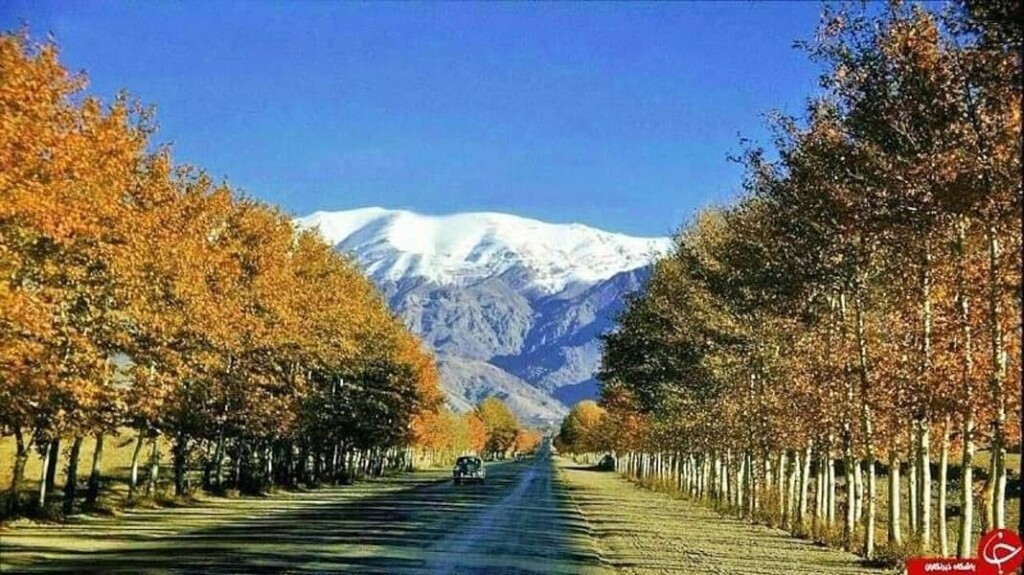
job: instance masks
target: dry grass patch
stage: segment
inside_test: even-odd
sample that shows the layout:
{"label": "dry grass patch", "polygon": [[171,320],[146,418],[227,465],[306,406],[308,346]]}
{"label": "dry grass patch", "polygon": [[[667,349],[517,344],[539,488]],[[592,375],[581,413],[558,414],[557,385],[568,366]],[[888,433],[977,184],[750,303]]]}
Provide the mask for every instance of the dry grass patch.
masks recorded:
{"label": "dry grass patch", "polygon": [[613,473],[586,470],[563,460],[561,465],[561,478],[590,526],[605,561],[619,572],[634,575],[660,575],[675,574],[824,575],[880,574],[886,572],[865,566],[857,556],[797,538],[784,531],[754,524],[723,515],[709,507],[663,493],[642,488]]}

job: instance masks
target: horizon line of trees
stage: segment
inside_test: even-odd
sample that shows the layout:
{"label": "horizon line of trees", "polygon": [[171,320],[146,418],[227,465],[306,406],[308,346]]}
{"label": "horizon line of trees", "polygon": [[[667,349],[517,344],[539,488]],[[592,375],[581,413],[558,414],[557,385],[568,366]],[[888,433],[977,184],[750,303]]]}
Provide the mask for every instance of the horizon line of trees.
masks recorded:
{"label": "horizon line of trees", "polygon": [[33,507],[44,510],[55,488],[58,460],[67,465],[62,510],[70,513],[75,505],[82,443],[85,437],[96,437],[85,507],[96,505],[105,438],[127,430],[136,437],[129,479],[129,502],[143,489],[153,493],[168,447],[175,496],[185,496],[197,484],[216,493],[230,488],[253,494],[275,486],[321,483],[406,466],[422,419],[443,408],[435,363],[352,261],[336,252],[312,230],[299,230],[282,211],[246,197],[195,168],[173,164],[169,148],[153,145],[153,112],[122,93],[108,106],[85,93],[86,76],[70,73],[60,64],[54,43],[33,44],[25,32],[0,34],[0,320],[0,437],[13,437],[16,448],[5,513],[12,514],[26,510],[25,464],[34,449],[44,463]]}
{"label": "horizon line of trees", "polygon": [[[601,404],[578,409],[560,441],[576,452],[614,451],[620,470],[646,481],[673,486],[725,509],[856,550],[871,560],[886,554],[933,552],[971,557],[979,530],[1007,527],[1007,451],[1020,448],[1021,386],[1021,53],[1020,2],[1006,1],[949,3],[939,13],[908,2],[825,10],[816,39],[802,45],[826,70],[804,117],[771,116],[774,138],[769,149],[749,146],[739,160],[746,166],[745,194],[732,205],[705,210],[677,233],[673,253],[657,262],[643,290],[629,299],[614,331],[605,337],[601,373]],[[975,478],[975,454],[980,447],[990,452],[987,472]],[[884,477],[888,493],[877,492]]]}
{"label": "horizon line of trees", "polygon": [[447,465],[453,462],[458,456],[471,453],[485,457],[490,456],[504,457],[511,453],[523,453],[532,451],[538,447],[544,435],[540,431],[524,426],[501,398],[493,396],[484,399],[472,410],[459,415],[446,407],[432,411],[424,412],[417,416],[415,442],[417,450],[417,460],[425,466]]}

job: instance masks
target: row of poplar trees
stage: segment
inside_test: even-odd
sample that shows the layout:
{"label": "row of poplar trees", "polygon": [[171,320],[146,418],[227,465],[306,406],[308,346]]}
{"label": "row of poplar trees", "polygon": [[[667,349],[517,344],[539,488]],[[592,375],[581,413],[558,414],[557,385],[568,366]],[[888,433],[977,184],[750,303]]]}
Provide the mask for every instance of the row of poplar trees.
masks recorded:
{"label": "row of poplar trees", "polygon": [[[614,332],[606,337],[601,377],[603,418],[582,441],[584,450],[611,449],[620,453],[620,468],[639,476],[665,479],[748,517],[759,518],[878,557],[882,549],[972,556],[978,531],[1006,526],[1007,452],[1020,449],[1021,257],[1021,3],[1011,1],[947,4],[940,12],[902,3],[825,11],[816,39],[803,45],[824,68],[820,89],[800,118],[772,115],[773,145],[744,151],[745,193],[733,205],[700,213],[676,235],[674,253],[657,262],[645,289],[629,301]],[[991,456],[975,473],[979,449]]]}
{"label": "row of poplar trees", "polygon": [[[35,45],[22,33],[0,35],[0,431],[16,443],[9,503],[13,512],[30,495],[42,507],[54,482],[58,457],[67,464],[64,511],[73,509],[82,438],[97,438],[87,503],[95,503],[104,438],[128,430],[134,442],[129,495],[156,485],[162,447],[169,445],[175,495],[185,495],[196,482],[211,490],[261,491],[272,485],[316,483],[399,465],[414,432],[414,416],[437,408],[441,399],[434,363],[350,260],[336,253],[313,232],[296,229],[288,216],[212,180],[201,171],[173,164],[168,149],[151,145],[152,113],[123,94],[108,106],[85,94],[85,77],[62,68],[53,44]],[[25,463],[34,449],[43,460],[39,491],[25,494]]]}
{"label": "row of poplar trees", "polygon": [[502,457],[511,452],[526,453],[538,448],[543,436],[540,431],[524,426],[501,398],[493,396],[484,399],[473,409],[463,414],[455,413],[446,407],[418,414],[414,423],[417,464],[426,467],[449,464],[457,457],[465,454],[490,455]]}

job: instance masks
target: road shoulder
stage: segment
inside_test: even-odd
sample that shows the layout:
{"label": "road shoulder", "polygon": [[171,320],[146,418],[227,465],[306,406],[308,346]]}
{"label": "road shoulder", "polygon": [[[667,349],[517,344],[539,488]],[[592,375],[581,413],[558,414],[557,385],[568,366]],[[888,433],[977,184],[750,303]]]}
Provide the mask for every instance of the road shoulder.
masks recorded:
{"label": "road shoulder", "polygon": [[783,531],[749,523],[720,514],[704,506],[659,492],[641,488],[612,472],[602,472],[586,469],[565,458],[557,458],[559,479],[585,519],[604,562],[618,572],[639,575],[689,574],[814,575],[878,574],[883,572],[862,567],[855,555],[819,546],[811,542],[795,538]]}

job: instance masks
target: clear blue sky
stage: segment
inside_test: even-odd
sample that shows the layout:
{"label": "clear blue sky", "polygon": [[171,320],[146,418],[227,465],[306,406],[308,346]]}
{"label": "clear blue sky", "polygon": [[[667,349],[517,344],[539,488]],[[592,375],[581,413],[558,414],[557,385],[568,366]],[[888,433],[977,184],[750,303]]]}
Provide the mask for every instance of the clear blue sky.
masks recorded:
{"label": "clear blue sky", "polygon": [[0,25],[7,31],[26,23],[35,39],[52,32],[61,47],[65,66],[89,73],[92,91],[108,98],[122,87],[158,109],[159,141],[172,143],[177,161],[192,163],[293,214],[376,205],[435,213],[459,211],[501,211],[556,222],[578,222],[637,235],[667,235],[701,206],[728,201],[738,190],[741,172],[725,158],[739,149],[737,135],[764,139],[762,114],[774,108],[797,113],[815,88],[819,69],[791,44],[814,34],[819,2],[535,3],[171,2],[4,2],[0,2]]}

